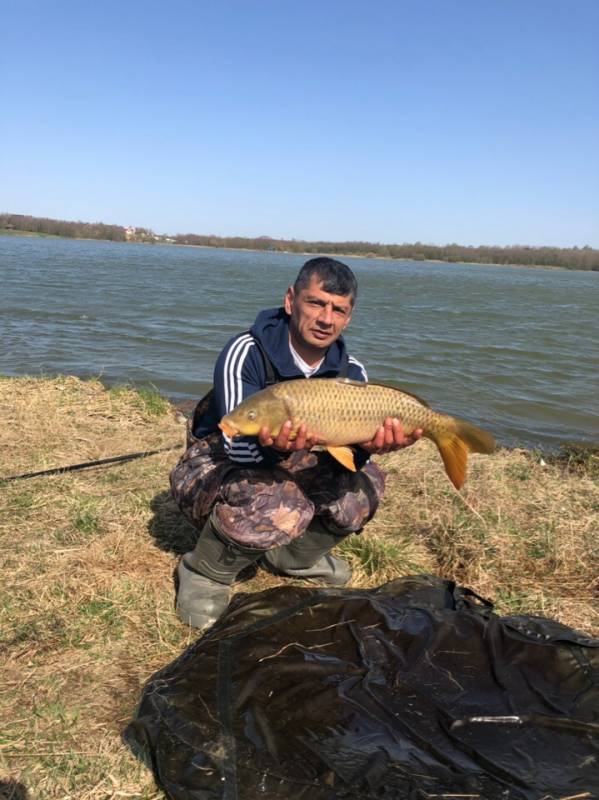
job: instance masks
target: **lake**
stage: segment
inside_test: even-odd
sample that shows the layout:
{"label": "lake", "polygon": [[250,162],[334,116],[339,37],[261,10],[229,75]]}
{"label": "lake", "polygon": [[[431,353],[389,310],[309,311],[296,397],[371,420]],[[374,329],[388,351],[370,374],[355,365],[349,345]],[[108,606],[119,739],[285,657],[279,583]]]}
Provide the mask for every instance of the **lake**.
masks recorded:
{"label": "lake", "polygon": [[[506,445],[555,449],[564,442],[599,443],[599,273],[556,270],[346,258],[359,279],[359,302],[346,336],[350,352],[366,364],[371,381],[388,382],[418,394],[436,408],[482,425]],[[215,357],[230,336],[250,326],[260,308],[280,305],[284,292],[306,257],[293,254],[7,236],[0,236],[0,328],[1,334],[0,373],[11,376],[65,373],[99,378],[107,385],[151,386],[177,401],[198,397],[210,386]]]}

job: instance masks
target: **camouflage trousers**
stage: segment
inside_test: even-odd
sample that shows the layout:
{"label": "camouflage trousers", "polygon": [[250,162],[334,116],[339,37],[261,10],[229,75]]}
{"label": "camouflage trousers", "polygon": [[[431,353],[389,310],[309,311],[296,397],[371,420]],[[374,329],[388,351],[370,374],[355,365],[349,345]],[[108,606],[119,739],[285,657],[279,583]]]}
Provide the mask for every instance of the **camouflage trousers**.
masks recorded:
{"label": "camouflage trousers", "polygon": [[246,547],[265,550],[287,544],[303,534],[314,516],[320,517],[326,526],[340,535],[359,531],[375,513],[384,491],[385,475],[377,465],[369,463],[355,473],[343,469],[326,451],[297,451],[272,468],[245,468],[232,463],[225,453],[220,433],[215,433],[190,445],[170,475],[172,493],[183,513],[201,531],[209,514],[213,511],[219,528],[226,537]]}

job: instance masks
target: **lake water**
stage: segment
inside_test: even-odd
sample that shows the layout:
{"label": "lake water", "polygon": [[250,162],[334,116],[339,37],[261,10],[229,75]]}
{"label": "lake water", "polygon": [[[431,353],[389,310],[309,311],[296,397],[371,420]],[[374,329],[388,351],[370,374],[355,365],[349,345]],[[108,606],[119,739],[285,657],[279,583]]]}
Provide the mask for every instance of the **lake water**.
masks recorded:
{"label": "lake water", "polygon": [[[371,381],[389,382],[421,395],[435,408],[472,420],[493,432],[502,444],[554,449],[565,442],[599,443],[599,273],[346,258],[359,279],[359,302],[346,337],[351,353],[366,364]],[[108,385],[127,383],[152,387],[177,400],[197,398],[209,387],[216,355],[231,335],[250,326],[260,308],[278,305],[306,257],[288,254],[0,236],[0,372],[11,376],[64,373],[98,377]]]}

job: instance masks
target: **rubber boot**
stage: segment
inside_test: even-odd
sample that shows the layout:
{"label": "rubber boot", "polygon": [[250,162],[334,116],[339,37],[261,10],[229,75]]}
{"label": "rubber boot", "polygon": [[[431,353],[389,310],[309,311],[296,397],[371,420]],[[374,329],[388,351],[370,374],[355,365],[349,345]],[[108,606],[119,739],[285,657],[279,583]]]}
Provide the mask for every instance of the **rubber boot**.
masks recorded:
{"label": "rubber boot", "polygon": [[291,577],[316,581],[332,587],[341,587],[347,584],[352,576],[351,568],[346,561],[330,554],[331,550],[348,534],[342,533],[335,534],[318,519],[313,519],[304,534],[290,543],[267,551],[261,560],[269,571]]}
{"label": "rubber boot", "polygon": [[203,629],[213,624],[227,608],[230,596],[230,587],[240,571],[254,562],[263,554],[264,550],[254,550],[240,546],[225,537],[216,527],[211,517],[208,518],[194,549],[183,556],[177,568],[179,584],[176,603],[176,613],[183,623],[194,628]]}

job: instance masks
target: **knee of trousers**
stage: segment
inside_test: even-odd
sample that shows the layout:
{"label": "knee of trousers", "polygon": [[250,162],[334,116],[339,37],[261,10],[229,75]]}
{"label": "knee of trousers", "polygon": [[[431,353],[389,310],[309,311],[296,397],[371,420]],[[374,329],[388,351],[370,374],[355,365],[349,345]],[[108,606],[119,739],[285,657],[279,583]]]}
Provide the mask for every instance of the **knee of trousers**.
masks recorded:
{"label": "knee of trousers", "polygon": [[341,535],[360,531],[364,526],[374,515],[384,494],[385,474],[376,464],[370,462],[357,473],[351,474],[350,480],[351,484],[323,514],[329,524],[334,525]]}
{"label": "knee of trousers", "polygon": [[292,481],[255,482],[250,479],[236,479],[225,483],[215,504],[212,512],[218,527],[227,538],[245,547],[267,550],[284,545],[303,535],[314,514],[314,506],[297,484]]}

